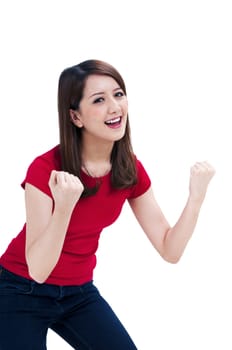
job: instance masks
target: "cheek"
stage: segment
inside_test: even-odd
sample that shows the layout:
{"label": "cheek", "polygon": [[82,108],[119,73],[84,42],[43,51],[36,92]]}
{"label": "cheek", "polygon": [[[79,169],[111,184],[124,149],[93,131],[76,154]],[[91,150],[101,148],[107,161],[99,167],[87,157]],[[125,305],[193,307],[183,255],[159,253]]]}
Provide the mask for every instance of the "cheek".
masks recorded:
{"label": "cheek", "polygon": [[127,100],[125,100],[122,105],[123,110],[127,113],[128,109],[128,104]]}
{"label": "cheek", "polygon": [[91,108],[86,109],[83,111],[82,112],[82,120],[84,124],[91,124],[98,121],[102,116],[103,115],[103,111],[100,109],[95,107],[91,107]]}

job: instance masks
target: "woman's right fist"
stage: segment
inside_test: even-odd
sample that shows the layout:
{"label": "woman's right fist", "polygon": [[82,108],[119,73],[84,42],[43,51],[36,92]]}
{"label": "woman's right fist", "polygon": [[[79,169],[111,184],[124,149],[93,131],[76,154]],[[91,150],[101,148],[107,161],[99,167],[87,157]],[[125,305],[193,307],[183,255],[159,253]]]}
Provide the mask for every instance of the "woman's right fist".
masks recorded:
{"label": "woman's right fist", "polygon": [[55,203],[55,207],[65,211],[69,209],[72,210],[78,201],[84,189],[84,187],[82,183],[78,177],[63,171],[59,171],[53,170],[51,173],[49,181],[49,186]]}

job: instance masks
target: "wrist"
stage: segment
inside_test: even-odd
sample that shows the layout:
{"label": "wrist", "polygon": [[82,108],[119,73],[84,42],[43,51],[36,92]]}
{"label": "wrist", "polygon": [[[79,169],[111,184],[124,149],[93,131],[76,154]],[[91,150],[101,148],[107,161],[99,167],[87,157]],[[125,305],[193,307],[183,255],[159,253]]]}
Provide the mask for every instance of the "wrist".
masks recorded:
{"label": "wrist", "polygon": [[200,208],[204,200],[204,197],[206,196],[198,196],[190,194],[188,200],[188,205],[193,208],[197,209],[201,209]]}

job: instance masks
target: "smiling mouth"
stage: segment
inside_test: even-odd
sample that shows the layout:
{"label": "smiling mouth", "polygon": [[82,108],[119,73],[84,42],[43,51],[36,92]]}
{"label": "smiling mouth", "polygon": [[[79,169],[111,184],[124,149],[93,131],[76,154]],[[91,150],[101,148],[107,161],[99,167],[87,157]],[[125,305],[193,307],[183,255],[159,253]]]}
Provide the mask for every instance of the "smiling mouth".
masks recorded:
{"label": "smiling mouth", "polygon": [[118,118],[114,118],[107,121],[105,121],[105,124],[110,127],[116,127],[120,125],[121,123],[122,117],[116,117]]}

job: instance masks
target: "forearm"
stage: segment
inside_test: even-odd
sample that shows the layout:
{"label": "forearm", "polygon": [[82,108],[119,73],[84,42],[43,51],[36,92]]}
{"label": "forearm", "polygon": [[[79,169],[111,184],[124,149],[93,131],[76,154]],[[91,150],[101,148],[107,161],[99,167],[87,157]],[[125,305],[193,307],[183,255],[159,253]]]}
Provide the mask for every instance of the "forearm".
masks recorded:
{"label": "forearm", "polygon": [[48,225],[45,231],[41,233],[35,241],[33,241],[26,251],[26,255],[29,272],[30,276],[38,282],[43,283],[48,277],[56,265],[59,259],[63,246],[65,238],[71,215],[71,214],[55,210]]}
{"label": "forearm", "polygon": [[183,253],[184,250],[193,233],[196,226],[200,211],[203,200],[195,200],[189,197],[185,207],[180,217],[176,223],[173,227],[169,229],[165,236],[164,243],[163,257],[168,261],[172,263],[178,262]]}

